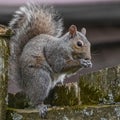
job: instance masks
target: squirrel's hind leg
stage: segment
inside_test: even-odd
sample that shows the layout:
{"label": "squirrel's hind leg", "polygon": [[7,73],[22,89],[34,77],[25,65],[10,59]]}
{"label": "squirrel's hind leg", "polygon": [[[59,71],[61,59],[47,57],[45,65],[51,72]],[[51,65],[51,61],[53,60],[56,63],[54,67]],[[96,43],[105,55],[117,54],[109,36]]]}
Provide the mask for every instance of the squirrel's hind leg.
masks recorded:
{"label": "squirrel's hind leg", "polygon": [[49,73],[47,73],[49,72],[42,69],[34,69],[33,78],[32,76],[29,80],[29,84],[30,85],[26,86],[26,93],[29,97],[34,106],[39,110],[39,113],[42,118],[46,118],[47,112],[47,106],[43,104],[43,103],[45,99],[48,95],[51,88],[51,83],[52,81]]}
{"label": "squirrel's hind leg", "polygon": [[47,113],[48,109],[47,105],[45,105],[42,103],[38,105],[37,108],[39,112],[40,117],[42,118],[46,118],[47,117]]}

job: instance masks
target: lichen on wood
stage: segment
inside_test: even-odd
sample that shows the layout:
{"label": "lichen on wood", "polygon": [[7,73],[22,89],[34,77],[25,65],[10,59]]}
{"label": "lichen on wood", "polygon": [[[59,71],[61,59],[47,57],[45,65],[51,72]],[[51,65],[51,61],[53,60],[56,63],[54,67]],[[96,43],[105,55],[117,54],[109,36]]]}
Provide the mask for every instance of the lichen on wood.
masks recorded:
{"label": "lichen on wood", "polygon": [[79,85],[81,90],[80,92],[81,100],[83,104],[97,104],[101,103],[108,104],[114,104],[116,102],[120,102],[120,65],[112,67],[108,68],[105,68],[100,70],[96,72],[91,73],[86,75],[80,76]]}
{"label": "lichen on wood", "polygon": [[2,25],[0,25],[0,120],[5,120],[6,116],[6,105],[7,93],[7,89],[8,73],[8,64],[9,50],[7,42],[11,35],[11,30],[6,27]]}
{"label": "lichen on wood", "polygon": [[80,104],[80,98],[79,100],[80,94],[80,92],[78,87],[79,87],[77,82],[75,83],[70,83],[63,85],[59,85],[57,86],[52,90],[51,91],[45,102],[48,104],[51,104],[53,106],[72,106]]}

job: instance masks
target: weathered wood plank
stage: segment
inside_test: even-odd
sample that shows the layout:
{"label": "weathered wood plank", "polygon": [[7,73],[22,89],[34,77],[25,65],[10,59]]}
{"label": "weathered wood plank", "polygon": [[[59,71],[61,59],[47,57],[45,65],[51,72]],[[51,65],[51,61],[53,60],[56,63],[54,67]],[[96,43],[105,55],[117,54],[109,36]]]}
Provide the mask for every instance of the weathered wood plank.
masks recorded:
{"label": "weathered wood plank", "polygon": [[7,27],[6,27],[2,25],[0,25],[0,120],[5,120],[6,118],[6,108],[7,92],[7,87],[8,73],[7,75],[8,69],[7,70],[8,66],[8,62],[9,50],[8,45],[6,41],[7,40],[9,39],[10,33],[9,35],[10,31]]}
{"label": "weathered wood plank", "polygon": [[[57,108],[49,109],[48,115],[46,119],[47,120],[119,120],[120,118],[120,105],[115,105],[111,106],[109,105],[106,105],[102,106],[79,106],[71,107]],[[8,112],[7,116],[7,120],[42,120],[39,115],[37,110],[32,109],[34,110],[13,109],[9,109]]]}

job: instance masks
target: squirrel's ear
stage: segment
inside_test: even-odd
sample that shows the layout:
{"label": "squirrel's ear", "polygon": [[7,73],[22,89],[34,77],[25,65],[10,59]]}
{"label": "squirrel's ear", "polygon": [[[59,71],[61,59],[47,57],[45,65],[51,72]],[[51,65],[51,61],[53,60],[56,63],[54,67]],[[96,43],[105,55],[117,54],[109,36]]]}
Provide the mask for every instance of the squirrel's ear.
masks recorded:
{"label": "squirrel's ear", "polygon": [[86,35],[86,28],[83,27],[81,30],[81,33],[84,35]]}
{"label": "squirrel's ear", "polygon": [[69,28],[69,32],[72,38],[76,33],[77,29],[78,28],[74,25],[71,25]]}

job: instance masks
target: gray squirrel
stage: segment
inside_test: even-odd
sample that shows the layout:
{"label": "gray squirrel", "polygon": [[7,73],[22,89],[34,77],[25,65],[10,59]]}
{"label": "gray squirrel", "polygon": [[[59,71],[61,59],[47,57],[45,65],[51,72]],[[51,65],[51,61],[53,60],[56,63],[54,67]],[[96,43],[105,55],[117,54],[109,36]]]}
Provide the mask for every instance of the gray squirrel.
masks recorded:
{"label": "gray squirrel", "polygon": [[45,99],[48,95],[50,90],[59,82],[63,81],[67,75],[70,75],[80,70],[80,68],[92,67],[91,59],[90,44],[86,37],[86,28],[82,28],[80,33],[75,25],[71,25],[68,30],[68,31],[65,35],[61,36],[63,29],[63,23],[61,19],[56,11],[53,7],[44,5],[40,5],[40,3],[28,3],[23,6],[15,13],[14,17],[9,24],[9,27],[14,31],[14,35],[12,37],[10,41],[10,60],[9,75],[9,79],[13,79],[16,80],[21,88],[29,98],[35,107],[37,107],[42,118],[46,117],[47,111],[47,107],[43,103]]}

